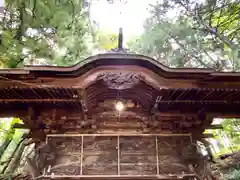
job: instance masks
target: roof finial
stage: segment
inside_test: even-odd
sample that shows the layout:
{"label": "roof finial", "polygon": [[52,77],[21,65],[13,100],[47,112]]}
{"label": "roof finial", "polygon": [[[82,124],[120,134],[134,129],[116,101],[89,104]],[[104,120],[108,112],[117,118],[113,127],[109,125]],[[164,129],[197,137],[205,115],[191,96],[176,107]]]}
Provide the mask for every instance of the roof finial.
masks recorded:
{"label": "roof finial", "polygon": [[126,53],[127,53],[127,49],[124,49],[123,46],[123,28],[121,27],[119,28],[118,43],[118,47],[117,47],[113,49],[111,49],[111,52]]}
{"label": "roof finial", "polygon": [[121,26],[119,29],[118,42],[118,50],[122,50],[123,48],[123,30]]}

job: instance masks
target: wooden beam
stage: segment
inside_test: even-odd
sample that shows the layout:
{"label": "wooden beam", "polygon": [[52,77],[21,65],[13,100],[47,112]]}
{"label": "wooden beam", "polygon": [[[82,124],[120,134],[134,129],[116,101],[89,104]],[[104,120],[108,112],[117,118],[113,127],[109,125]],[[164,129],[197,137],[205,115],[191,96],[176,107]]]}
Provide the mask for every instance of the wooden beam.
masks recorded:
{"label": "wooden beam", "polygon": [[[34,99],[29,99],[16,98],[12,99],[0,99],[0,103],[7,103],[24,102],[79,102],[82,100],[77,98],[70,99],[62,98],[52,98]],[[215,100],[163,100],[165,101],[160,101],[159,104],[164,103],[179,103],[196,104],[231,104],[240,104],[240,101],[233,101]],[[83,102],[86,103],[86,100]]]}
{"label": "wooden beam", "polygon": [[223,126],[220,124],[214,124],[216,125],[211,125],[206,127],[206,129],[223,129]]}
{"label": "wooden beam", "polygon": [[159,102],[159,104],[164,103],[181,103],[196,104],[239,104],[240,102],[240,101],[236,100],[238,101],[234,101],[220,100],[192,100],[188,99],[190,100],[163,100]]}
{"label": "wooden beam", "polygon": [[176,174],[168,175],[160,174],[158,175],[118,175],[73,175],[75,176],[67,175],[45,175],[40,178],[44,180],[52,179],[50,178],[57,180],[67,179],[68,180],[79,180],[77,179],[86,180],[114,180],[112,179],[119,180],[159,180],[186,180],[191,178],[192,179],[196,178],[196,175],[194,174]]}
{"label": "wooden beam", "polygon": [[29,103],[27,102],[31,103],[35,103],[33,102],[37,103],[52,102],[52,103],[59,102],[79,102],[79,100],[77,99],[59,99],[50,98],[46,99],[0,99],[0,103],[4,103],[5,104],[9,103],[24,102]]}
{"label": "wooden beam", "polygon": [[214,138],[214,135],[211,133],[204,133],[203,136],[203,138]]}
{"label": "wooden beam", "polygon": [[11,117],[19,117],[21,118],[26,116],[27,114],[27,109],[8,109],[2,108],[4,109],[0,109],[0,117],[4,118]]}
{"label": "wooden beam", "polygon": [[178,117],[185,116],[183,117],[190,116],[194,117],[192,116],[196,117],[197,113],[187,113],[173,112],[158,112],[154,115],[159,116],[170,116],[175,117],[173,116]]}
{"label": "wooden beam", "polygon": [[[209,112],[205,112],[205,114],[206,114],[208,118],[209,117],[213,119],[214,118],[240,118],[240,113],[238,114],[234,113],[222,112],[217,113]],[[160,112],[156,113],[156,115],[163,116],[191,116],[195,117],[197,116],[197,112],[183,112],[183,113],[176,111],[171,111],[167,112]]]}
{"label": "wooden beam", "polygon": [[173,132],[165,133],[147,133],[140,133],[142,132],[134,133],[127,133],[121,132],[115,133],[117,132],[112,131],[112,133],[106,134],[101,133],[93,134],[87,134],[77,133],[69,134],[71,133],[59,134],[48,134],[47,137],[72,137],[79,136],[77,137],[85,136],[92,137],[99,136],[103,137],[110,136],[127,136],[140,136],[144,137],[145,136],[149,137],[155,136],[172,137],[190,136],[192,135],[189,133],[171,133]]}
{"label": "wooden beam", "polygon": [[28,129],[27,125],[23,124],[22,124],[17,123],[13,125],[13,128],[22,129]]}
{"label": "wooden beam", "polygon": [[52,179],[50,178],[57,180],[67,179],[68,180],[79,180],[77,179],[86,180],[114,180],[112,179],[119,180],[159,180],[184,180],[196,178],[196,175],[194,174],[176,174],[168,175],[160,174],[158,175],[118,175],[73,175],[75,176],[67,175],[45,175],[40,178],[44,180]]}

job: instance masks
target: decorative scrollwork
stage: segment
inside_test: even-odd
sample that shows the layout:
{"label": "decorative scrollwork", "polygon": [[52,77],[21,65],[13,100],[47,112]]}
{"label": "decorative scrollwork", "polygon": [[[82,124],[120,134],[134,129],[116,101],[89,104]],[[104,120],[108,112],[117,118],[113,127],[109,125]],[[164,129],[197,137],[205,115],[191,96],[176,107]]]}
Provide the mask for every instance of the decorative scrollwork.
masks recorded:
{"label": "decorative scrollwork", "polygon": [[142,75],[134,73],[128,72],[107,72],[100,74],[97,78],[97,80],[103,80],[104,82],[109,88],[114,89],[126,89],[131,88],[141,82],[139,81],[143,78]]}

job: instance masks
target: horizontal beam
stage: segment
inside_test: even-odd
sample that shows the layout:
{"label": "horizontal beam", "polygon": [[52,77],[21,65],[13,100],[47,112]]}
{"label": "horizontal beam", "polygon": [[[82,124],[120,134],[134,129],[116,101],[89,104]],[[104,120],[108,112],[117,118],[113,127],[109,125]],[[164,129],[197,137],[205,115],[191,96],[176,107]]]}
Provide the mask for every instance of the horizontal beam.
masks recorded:
{"label": "horizontal beam", "polygon": [[210,125],[205,128],[207,129],[223,129],[223,126],[220,124],[213,124],[215,125]]}
{"label": "horizontal beam", "polygon": [[[239,114],[233,113],[223,112],[215,113],[206,111],[205,114],[210,118],[240,118],[240,112]],[[154,115],[165,116],[178,116],[176,117],[181,116],[190,117],[188,116],[196,117],[198,113],[196,112],[184,112],[186,113],[182,112],[174,111],[171,111],[167,112],[158,112]]]}
{"label": "horizontal beam", "polygon": [[204,133],[203,136],[205,138],[213,138],[215,136],[211,133]]}
{"label": "horizontal beam", "polygon": [[28,128],[25,124],[21,124],[17,123],[13,125],[13,128],[22,129],[28,129]]}
{"label": "horizontal beam", "polygon": [[218,100],[160,100],[162,101],[158,102],[159,104],[164,103],[181,103],[196,104],[240,104],[240,101],[234,101]]}
{"label": "horizontal beam", "polygon": [[[42,102],[67,102],[81,102],[81,99],[77,99],[61,98],[54,98],[32,99],[16,98],[14,99],[0,99],[0,103],[13,103],[20,102],[18,103],[25,102],[30,102],[30,103],[34,102],[38,103],[37,102],[41,103]],[[240,104],[240,101],[234,101],[216,100],[162,100],[164,101],[160,101],[159,104],[166,103],[179,103],[196,104]]]}
{"label": "horizontal beam", "polygon": [[148,136],[146,137],[151,136],[149,137],[154,136],[159,136],[170,137],[177,136],[175,137],[187,136],[191,136],[191,134],[189,133],[165,133],[151,134],[133,133],[135,134],[131,133],[133,134],[125,133],[113,133],[111,134],[50,134],[46,136],[49,137],[73,137],[90,136],[117,136],[115,137],[120,136]]}
{"label": "horizontal beam", "polygon": [[116,180],[127,180],[131,179],[136,180],[158,180],[180,180],[178,179],[185,180],[190,178],[194,178],[197,176],[194,174],[175,174],[169,175],[160,174],[156,175],[51,175],[44,175],[40,178],[43,179],[59,179],[69,179],[76,180],[80,179],[87,180],[91,179],[92,180],[96,179],[97,180],[101,180],[106,179],[111,180],[115,179]]}
{"label": "horizontal beam", "polygon": [[48,98],[50,99],[0,99],[0,103],[6,103],[4,104],[11,103],[29,103],[27,102],[32,103],[39,103],[50,102],[54,103],[61,102],[65,103],[72,102],[80,102],[80,100],[78,99],[56,99],[52,98],[54,99]]}

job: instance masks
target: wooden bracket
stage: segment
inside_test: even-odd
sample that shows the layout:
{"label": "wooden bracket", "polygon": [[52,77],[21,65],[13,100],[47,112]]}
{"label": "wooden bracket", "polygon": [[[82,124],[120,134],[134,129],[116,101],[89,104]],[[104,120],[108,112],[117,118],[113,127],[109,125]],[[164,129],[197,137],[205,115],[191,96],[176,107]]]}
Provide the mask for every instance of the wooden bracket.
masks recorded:
{"label": "wooden bracket", "polygon": [[87,103],[87,99],[86,94],[84,90],[80,91],[79,89],[78,93],[80,100],[81,105],[84,112],[84,113],[88,112]]}
{"label": "wooden bracket", "polygon": [[97,129],[96,122],[96,117],[89,118],[87,114],[84,114],[83,121],[82,121],[80,126],[82,127],[80,128],[90,127],[90,129]]}
{"label": "wooden bracket", "polygon": [[23,128],[36,129],[38,127],[37,124],[37,117],[38,117],[36,112],[34,108],[32,107],[28,107],[28,110],[27,115],[24,119],[23,117],[24,124],[20,125],[21,124],[16,124],[15,127],[18,128]]}
{"label": "wooden bracket", "polygon": [[162,96],[157,96],[154,104],[152,108],[151,109],[151,113],[154,114],[157,112],[158,112],[158,105],[162,98]]}

